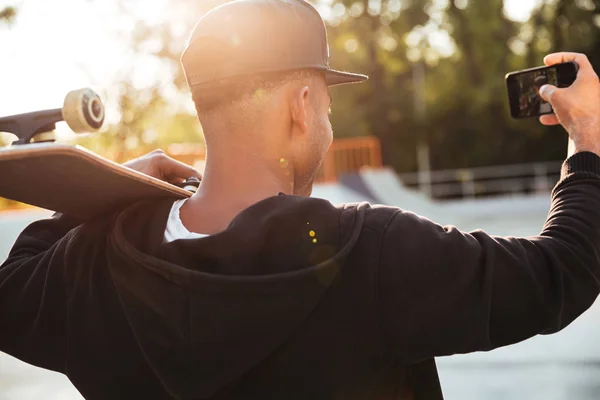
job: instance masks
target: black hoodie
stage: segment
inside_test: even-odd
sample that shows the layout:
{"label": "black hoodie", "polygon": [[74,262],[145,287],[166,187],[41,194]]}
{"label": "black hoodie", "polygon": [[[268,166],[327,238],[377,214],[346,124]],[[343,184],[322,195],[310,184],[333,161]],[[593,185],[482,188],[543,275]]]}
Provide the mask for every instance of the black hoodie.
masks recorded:
{"label": "black hoodie", "polygon": [[86,399],[442,399],[433,357],[491,349],[564,328],[592,304],[600,289],[600,158],[590,153],[580,153],[566,161],[562,180],[553,191],[552,209],[540,236],[525,238],[496,238],[479,231],[465,233],[435,223],[397,208],[362,204],[335,206],[324,200],[280,195],[263,200],[240,213],[223,232],[204,238],[162,243],[167,217],[174,199],[141,202],[115,214],[81,224],[64,215],[33,223],[22,233],[0,270],[0,349],[34,365],[65,373]]}

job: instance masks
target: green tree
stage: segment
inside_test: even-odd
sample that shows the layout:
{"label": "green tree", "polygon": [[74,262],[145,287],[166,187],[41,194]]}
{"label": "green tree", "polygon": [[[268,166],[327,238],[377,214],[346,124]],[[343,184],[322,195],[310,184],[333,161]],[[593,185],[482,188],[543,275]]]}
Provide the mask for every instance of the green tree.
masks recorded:
{"label": "green tree", "polygon": [[[396,0],[333,0],[330,36],[334,66],[369,73],[372,81],[367,85],[341,89],[345,95],[335,97],[333,120],[337,135],[350,136],[373,133],[382,139],[384,162],[401,171],[414,171],[416,167],[415,147],[418,140],[425,140],[430,144],[432,165],[434,169],[559,159],[564,156],[566,139],[560,128],[542,127],[536,120],[514,121],[509,117],[504,76],[509,71],[541,65],[543,55],[556,50],[569,50],[587,52],[594,62],[600,62],[599,40],[600,6],[598,1],[580,0],[573,2],[551,0],[541,1],[527,22],[513,21],[506,16],[504,1],[450,0],[446,2],[418,0],[400,2]],[[412,78],[424,75],[424,81]],[[318,6],[326,2],[314,1]],[[440,39],[447,44],[439,46]]]}

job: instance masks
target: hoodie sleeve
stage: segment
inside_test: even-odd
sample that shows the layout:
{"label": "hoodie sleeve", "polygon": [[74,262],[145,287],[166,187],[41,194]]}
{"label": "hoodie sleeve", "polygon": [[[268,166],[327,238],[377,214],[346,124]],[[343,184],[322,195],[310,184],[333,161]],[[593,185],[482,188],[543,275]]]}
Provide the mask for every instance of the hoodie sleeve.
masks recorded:
{"label": "hoodie sleeve", "polygon": [[26,362],[45,368],[63,372],[64,368],[64,355],[66,344],[66,305],[67,295],[66,290],[65,261],[72,229],[81,222],[56,213],[50,218],[34,222],[25,229],[17,239],[7,258],[0,267],[0,350],[10,354]]}
{"label": "hoodie sleeve", "polygon": [[411,213],[397,210],[384,235],[380,257],[378,290],[383,348],[407,362],[413,362],[438,356],[487,350],[515,343],[539,334],[553,333],[563,329],[592,305],[600,291],[600,158],[593,153],[578,153],[564,162],[561,180],[553,190],[551,208],[545,224],[539,236],[524,238],[490,236],[482,231],[466,233],[451,227],[443,227]]}

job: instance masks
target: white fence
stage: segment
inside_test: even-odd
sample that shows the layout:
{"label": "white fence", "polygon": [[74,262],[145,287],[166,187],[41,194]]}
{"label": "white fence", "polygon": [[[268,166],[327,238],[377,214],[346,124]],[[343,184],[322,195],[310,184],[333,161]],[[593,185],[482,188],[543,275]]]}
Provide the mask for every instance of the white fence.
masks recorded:
{"label": "white fence", "polygon": [[421,192],[428,193],[434,198],[446,198],[457,197],[470,198],[478,196],[483,196],[522,193],[542,193],[549,192],[559,179],[562,162],[556,161],[553,162],[528,163],[486,167],[431,171],[424,171],[399,175],[400,180],[407,186],[418,187]]}

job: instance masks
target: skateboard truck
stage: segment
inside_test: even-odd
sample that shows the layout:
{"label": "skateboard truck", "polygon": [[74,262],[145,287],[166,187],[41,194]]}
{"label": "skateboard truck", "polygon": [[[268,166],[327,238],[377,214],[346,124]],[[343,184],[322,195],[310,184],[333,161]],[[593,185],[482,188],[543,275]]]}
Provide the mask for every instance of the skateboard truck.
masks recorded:
{"label": "skateboard truck", "polygon": [[199,187],[200,185],[200,180],[196,177],[192,176],[187,179],[183,182],[176,185],[190,192],[195,193]]}
{"label": "skateboard truck", "polygon": [[[103,105],[98,95],[90,89],[81,89],[69,92],[65,98],[64,103],[62,108],[38,111],[10,116],[0,118],[0,132],[8,132],[16,135],[19,140],[13,142],[14,145],[31,143],[35,136],[47,132],[54,131],[56,123],[64,120],[75,133],[94,132],[100,129],[103,125],[105,114]],[[53,138],[48,141],[54,141]]]}

